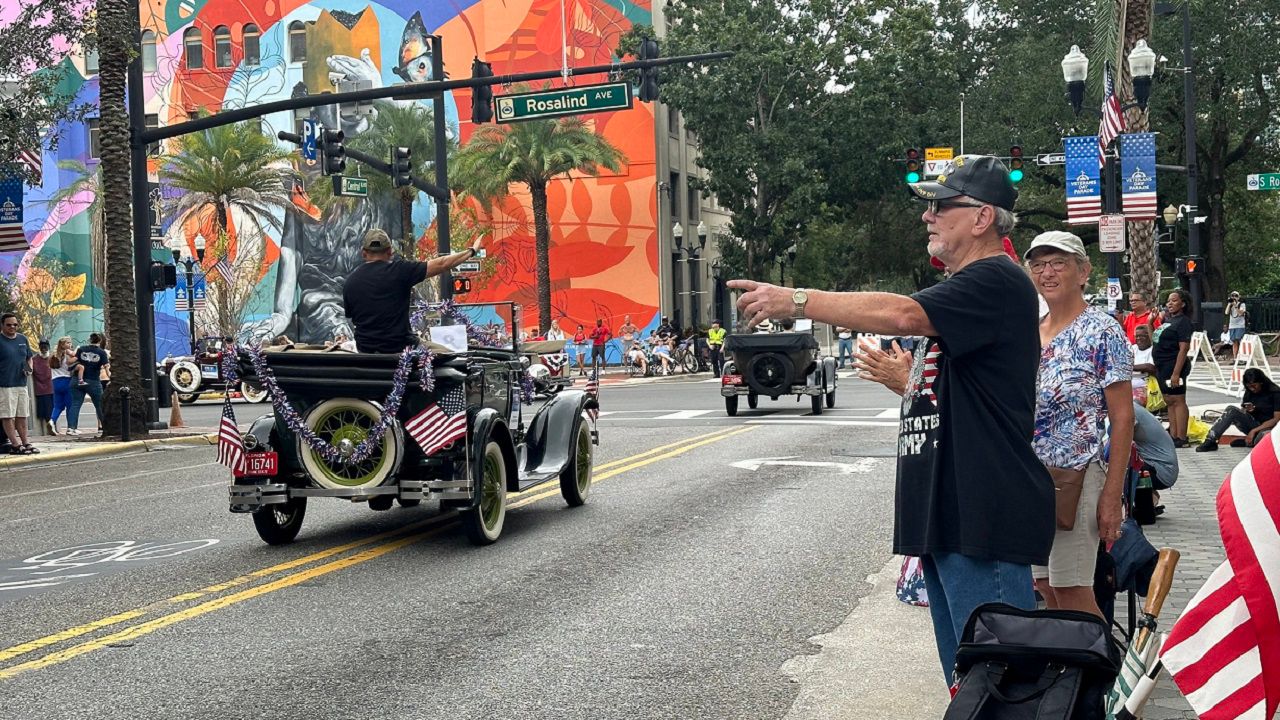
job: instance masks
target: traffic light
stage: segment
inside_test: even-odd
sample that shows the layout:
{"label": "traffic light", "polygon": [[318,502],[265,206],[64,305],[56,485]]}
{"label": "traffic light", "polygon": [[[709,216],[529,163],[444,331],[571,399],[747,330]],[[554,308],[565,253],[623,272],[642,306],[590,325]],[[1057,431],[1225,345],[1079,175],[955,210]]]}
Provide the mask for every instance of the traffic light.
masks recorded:
{"label": "traffic light", "polygon": [[150,268],[150,281],[153,292],[159,292],[176,286],[177,282],[176,266],[153,261]]}
{"label": "traffic light", "polygon": [[[640,77],[639,100],[647,102],[659,100],[659,69],[655,67],[641,68]],[[640,44],[639,60],[650,60],[659,58],[659,49],[658,42],[654,39],[644,39]]]}
{"label": "traffic light", "polygon": [[1199,276],[1203,273],[1202,266],[1203,259],[1199,255],[1176,258],[1176,272],[1179,277],[1187,278]]}
{"label": "traffic light", "polygon": [[[472,123],[481,124],[491,121],[493,116],[492,105],[493,95],[491,85],[473,87],[472,102]],[[472,78],[486,78],[493,77],[493,72],[490,63],[481,61],[477,58],[473,59]]]}
{"label": "traffic light", "polygon": [[1022,180],[1024,176],[1024,166],[1023,151],[1020,145],[1013,145],[1010,149],[1009,179],[1016,184]]}
{"label": "traffic light", "polygon": [[407,147],[393,147],[391,150],[391,170],[394,187],[405,187],[411,185],[411,149]]}
{"label": "traffic light", "polygon": [[464,277],[453,277],[453,294],[456,295],[466,293],[471,291],[471,279]]}
{"label": "traffic light", "polygon": [[323,129],[321,137],[321,152],[323,157],[322,168],[323,175],[340,175],[345,171],[346,161],[345,149],[343,143],[346,135],[340,130]]}
{"label": "traffic light", "polygon": [[920,152],[918,148],[908,148],[906,151],[906,168],[905,181],[909,183],[914,183],[918,182],[922,179],[920,159]]}

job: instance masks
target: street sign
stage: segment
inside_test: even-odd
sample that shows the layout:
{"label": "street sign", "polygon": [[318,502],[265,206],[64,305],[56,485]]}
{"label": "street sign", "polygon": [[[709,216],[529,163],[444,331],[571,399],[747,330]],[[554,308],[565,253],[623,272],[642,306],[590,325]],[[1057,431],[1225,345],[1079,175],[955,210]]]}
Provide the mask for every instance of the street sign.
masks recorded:
{"label": "street sign", "polygon": [[934,148],[925,148],[925,168],[924,175],[926,178],[935,177],[941,174],[947,165],[954,157],[954,149],[950,147],[936,147]]}
{"label": "street sign", "polygon": [[455,271],[459,273],[476,272],[480,272],[480,263],[477,261],[465,261],[456,266]]}
{"label": "street sign", "polygon": [[1065,153],[1048,153],[1046,154],[1038,154],[1036,157],[1036,164],[1042,166],[1057,165],[1061,165],[1065,164]]}
{"label": "street sign", "polygon": [[633,101],[630,83],[623,82],[602,84],[548,91],[507,95],[496,97],[496,121],[500,123],[522,121],[569,115],[575,115],[632,108]]}
{"label": "street sign", "polygon": [[319,122],[311,119],[304,119],[302,127],[302,135],[301,154],[303,159],[309,164],[314,164],[317,160],[317,149],[320,132]]}
{"label": "street sign", "polygon": [[1114,253],[1125,252],[1125,216],[1120,214],[1112,214],[1099,217],[1099,249],[1105,253]]}
{"label": "street sign", "polygon": [[1107,285],[1107,300],[1109,308],[1114,309],[1122,297],[1122,288],[1120,278],[1108,278]]}
{"label": "street sign", "polygon": [[1280,190],[1280,173],[1263,173],[1259,174],[1251,174],[1247,176],[1247,189],[1251,191],[1262,190]]}
{"label": "street sign", "polygon": [[331,176],[333,181],[334,195],[339,196],[364,197],[368,197],[368,179],[363,177],[341,176],[340,175]]}

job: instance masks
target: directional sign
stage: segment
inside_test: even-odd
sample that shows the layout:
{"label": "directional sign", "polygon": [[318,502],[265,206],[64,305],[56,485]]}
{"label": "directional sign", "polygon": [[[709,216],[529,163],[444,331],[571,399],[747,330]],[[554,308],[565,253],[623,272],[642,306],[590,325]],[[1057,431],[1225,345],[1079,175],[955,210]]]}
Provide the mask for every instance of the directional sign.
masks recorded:
{"label": "directional sign", "polygon": [[1260,190],[1280,190],[1280,173],[1263,173],[1259,174],[1251,174],[1247,176],[1247,189],[1251,191]]}
{"label": "directional sign", "polygon": [[935,177],[941,174],[946,166],[954,157],[954,149],[950,147],[935,147],[933,148],[925,148],[925,168],[924,175],[926,178]]}
{"label": "directional sign", "polygon": [[1047,154],[1038,154],[1035,159],[1037,164],[1041,166],[1056,165],[1061,165],[1065,164],[1065,153],[1049,153]]}
{"label": "directional sign", "polygon": [[301,156],[310,164],[314,164],[317,160],[317,149],[320,133],[320,127],[317,121],[310,119],[304,119],[302,127],[302,133]]}
{"label": "directional sign", "polygon": [[339,196],[362,197],[367,197],[368,193],[368,182],[367,178],[361,177],[339,176],[332,176],[335,195]]}
{"label": "directional sign", "polygon": [[477,261],[465,261],[456,266],[455,272],[459,273],[478,272],[480,271],[480,263]]}
{"label": "directional sign", "polygon": [[575,115],[632,108],[633,102],[630,84],[623,82],[587,86],[540,92],[506,95],[496,98],[496,121],[501,123],[522,121],[569,115]]}

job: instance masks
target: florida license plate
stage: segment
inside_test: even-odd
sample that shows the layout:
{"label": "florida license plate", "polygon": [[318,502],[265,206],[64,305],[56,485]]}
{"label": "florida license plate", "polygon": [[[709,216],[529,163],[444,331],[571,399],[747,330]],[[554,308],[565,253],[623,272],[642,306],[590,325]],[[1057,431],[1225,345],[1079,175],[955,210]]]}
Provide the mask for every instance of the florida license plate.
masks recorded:
{"label": "florida license plate", "polygon": [[255,452],[245,454],[244,473],[238,473],[239,476],[275,476],[278,472],[278,454],[274,452]]}
{"label": "florida license plate", "polygon": [[216,379],[218,376],[218,367],[215,365],[201,365],[201,373],[204,378],[211,378]]}
{"label": "florida license plate", "polygon": [[722,385],[737,385],[742,384],[742,375],[729,375],[727,374],[722,376]]}

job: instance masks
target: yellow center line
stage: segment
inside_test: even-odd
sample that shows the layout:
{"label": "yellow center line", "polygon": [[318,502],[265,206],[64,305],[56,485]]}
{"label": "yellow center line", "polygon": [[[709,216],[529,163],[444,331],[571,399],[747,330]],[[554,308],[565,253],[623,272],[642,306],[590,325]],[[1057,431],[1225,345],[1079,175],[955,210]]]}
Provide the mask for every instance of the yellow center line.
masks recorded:
{"label": "yellow center line", "polygon": [[609,462],[600,464],[594,466],[593,471],[594,472],[615,466],[632,462],[642,457],[704,439],[710,437],[727,433],[735,429],[732,427],[711,432],[705,434],[683,439],[679,441],[665,445],[653,448],[649,450],[632,456]]}
{"label": "yellow center line", "polygon": [[[458,516],[454,515],[435,517],[246,574],[232,580],[207,587],[195,592],[180,594],[164,600],[75,627],[0,651],[0,661],[77,637],[111,625],[136,619],[166,604],[182,602],[238,585],[401,534],[428,524],[442,525],[376,547],[250,588],[224,596],[120,630],[115,633],[0,670],[0,680],[8,679],[20,673],[60,663],[113,644],[129,640],[246,600],[295,585],[310,579],[374,559],[442,531]],[[634,469],[677,456],[699,447],[757,429],[752,426],[700,435],[680,443],[673,443],[606,464],[612,466],[627,463],[601,474],[593,474],[593,484]],[[508,504],[509,509],[524,506],[560,493],[558,488],[519,498]],[[649,458],[654,453],[672,447],[676,448]]]}

